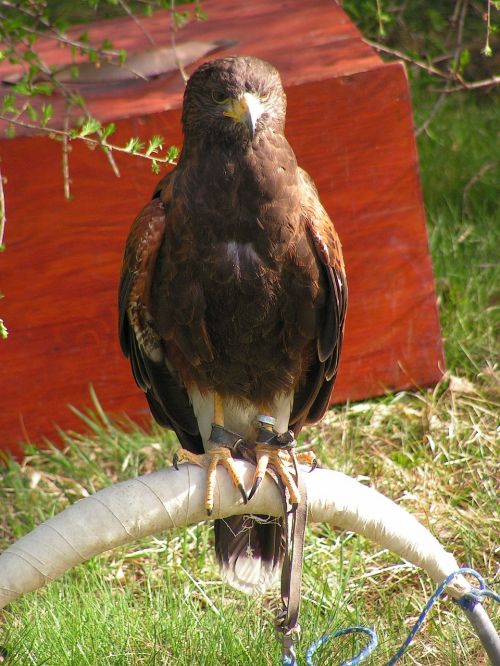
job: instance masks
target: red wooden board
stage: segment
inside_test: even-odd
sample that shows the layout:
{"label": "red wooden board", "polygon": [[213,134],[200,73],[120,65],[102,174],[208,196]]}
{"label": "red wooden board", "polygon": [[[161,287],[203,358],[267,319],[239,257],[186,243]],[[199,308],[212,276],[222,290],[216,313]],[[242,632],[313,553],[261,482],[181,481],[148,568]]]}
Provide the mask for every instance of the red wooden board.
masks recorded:
{"label": "red wooden board", "polygon": [[[355,400],[406,387],[432,384],[440,378],[444,365],[420,188],[407,81],[401,64],[384,65],[360,40],[356,31],[336,5],[328,1],[272,3],[204,2],[212,22],[194,23],[179,34],[184,38],[232,38],[240,41],[237,53],[258,55],[274,62],[282,71],[288,97],[287,134],[301,165],[314,177],[324,203],[339,231],[345,252],[350,298],[344,350],[334,400]],[[116,293],[124,240],[135,215],[148,198],[157,179],[143,160],[118,155],[121,177],[115,178],[103,154],[74,141],[70,158],[73,201],[63,199],[60,146],[46,137],[26,136],[0,142],[8,210],[7,250],[1,257],[2,316],[10,329],[9,339],[0,345],[2,408],[0,415],[0,447],[18,453],[21,440],[39,443],[43,435],[55,439],[55,426],[77,429],[83,427],[67,407],[68,403],[82,409],[90,405],[89,387],[92,383],[104,408],[112,413],[126,412],[136,418],[148,414],[144,398],[132,380],[128,362],[122,358],[117,341]],[[96,98],[94,111],[118,121],[117,143],[131,136],[149,137],[159,133],[180,146],[180,83],[172,78],[142,87],[152,94],[122,96],[111,106]],[[149,27],[159,31],[158,20]]]}

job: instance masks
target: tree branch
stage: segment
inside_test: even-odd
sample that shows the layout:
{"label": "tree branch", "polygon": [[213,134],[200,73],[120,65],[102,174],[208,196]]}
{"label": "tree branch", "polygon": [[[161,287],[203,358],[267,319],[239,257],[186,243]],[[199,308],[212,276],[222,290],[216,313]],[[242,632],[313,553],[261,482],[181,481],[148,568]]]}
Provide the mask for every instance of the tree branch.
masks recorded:
{"label": "tree branch", "polygon": [[456,83],[459,85],[445,88],[443,92],[450,93],[462,90],[473,90],[489,86],[497,86],[500,82],[500,76],[494,76],[488,79],[477,81],[467,81],[457,72],[445,72],[429,64],[411,57],[402,52],[365,38],[363,41],[376,50],[386,53],[404,61],[412,64],[430,73],[449,82]]}
{"label": "tree branch", "polygon": [[469,193],[471,189],[476,183],[480,181],[485,174],[489,171],[497,167],[499,163],[498,161],[490,161],[483,164],[481,168],[471,177],[465,186],[463,191],[462,202],[462,218],[470,218]]}
{"label": "tree branch", "polygon": [[125,0],[117,0],[122,8],[129,17],[136,25],[141,31],[151,44],[152,46],[156,46],[156,42],[152,36],[139,19],[135,15],[130,8],[126,3]]}
{"label": "tree branch", "polygon": [[99,146],[110,152],[117,152],[139,157],[161,164],[176,164],[175,159],[169,156],[161,157],[146,153],[109,143],[106,139],[94,139],[88,136],[81,136],[77,134],[73,135],[62,130],[52,128],[44,127],[23,121],[11,119],[1,114],[0,115],[0,120],[22,127],[44,133],[49,136],[59,137],[61,141],[66,136],[69,141],[78,140],[82,141],[94,147]]}
{"label": "tree branch", "polygon": [[3,249],[4,243],[4,238],[6,222],[6,214],[5,199],[3,185],[3,177],[0,169],[0,250]]}

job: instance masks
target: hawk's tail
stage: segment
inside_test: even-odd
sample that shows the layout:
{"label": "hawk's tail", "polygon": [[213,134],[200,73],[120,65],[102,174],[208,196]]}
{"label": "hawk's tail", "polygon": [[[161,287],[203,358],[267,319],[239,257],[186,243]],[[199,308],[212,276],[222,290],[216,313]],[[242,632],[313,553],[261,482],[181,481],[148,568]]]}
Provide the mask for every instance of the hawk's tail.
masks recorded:
{"label": "hawk's tail", "polygon": [[286,543],[283,519],[274,517],[254,515],[240,515],[216,520],[214,526],[216,555],[221,571],[222,578],[233,587],[248,594],[261,594],[278,579],[283,561]]}

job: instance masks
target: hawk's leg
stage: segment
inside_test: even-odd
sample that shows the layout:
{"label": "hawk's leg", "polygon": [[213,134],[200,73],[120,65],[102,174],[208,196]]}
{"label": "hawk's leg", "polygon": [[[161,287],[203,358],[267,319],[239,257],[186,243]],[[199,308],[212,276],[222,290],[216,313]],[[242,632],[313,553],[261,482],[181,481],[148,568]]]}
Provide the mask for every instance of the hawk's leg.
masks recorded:
{"label": "hawk's leg", "polygon": [[182,448],[174,455],[173,463],[176,468],[179,462],[189,462],[207,468],[207,485],[205,497],[205,507],[208,515],[212,515],[214,504],[214,496],[216,480],[216,467],[220,464],[228,471],[234,486],[238,488],[245,504],[248,500],[243,481],[234,463],[231,451],[244,442],[239,435],[224,428],[224,415],[222,399],[216,394],[214,400],[214,416],[211,433],[208,443],[208,451],[204,454],[195,454]]}
{"label": "hawk's leg", "polygon": [[259,434],[255,444],[256,466],[253,484],[248,499],[251,499],[257,490],[265,475],[267,468],[271,467],[279,477],[289,493],[291,505],[297,505],[300,501],[300,494],[295,481],[290,472],[294,467],[294,460],[300,464],[307,464],[313,469],[316,465],[316,457],[312,451],[302,452],[295,454],[293,450],[295,445],[294,435],[291,431],[281,434],[275,432],[272,427],[274,419],[267,417],[259,417]]}

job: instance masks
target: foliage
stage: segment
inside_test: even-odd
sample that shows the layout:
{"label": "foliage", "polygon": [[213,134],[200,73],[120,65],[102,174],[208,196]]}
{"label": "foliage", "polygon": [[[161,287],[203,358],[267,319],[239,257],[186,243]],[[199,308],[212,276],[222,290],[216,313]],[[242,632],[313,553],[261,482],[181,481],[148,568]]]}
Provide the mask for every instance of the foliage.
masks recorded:
{"label": "foliage", "polygon": [[[112,151],[121,151],[149,159],[153,170],[158,173],[160,162],[172,163],[172,152],[160,157],[159,151],[163,150],[165,143],[164,138],[156,137],[146,146],[133,137],[121,146],[113,145],[109,140],[116,130],[113,123],[104,126],[89,113],[84,97],[75,91],[60,77],[58,68],[46,64],[37,47],[41,38],[54,40],[67,50],[72,62],[70,73],[72,81],[78,79],[82,58],[98,68],[105,63],[110,63],[117,67],[126,67],[128,54],[124,49],[116,48],[108,38],[97,44],[93,43],[87,31],[83,30],[78,37],[68,33],[70,21],[83,16],[89,19],[91,10],[98,17],[122,14],[131,14],[131,10],[123,0],[108,0],[100,3],[96,0],[88,0],[84,3],[45,2],[41,0],[28,4],[16,4],[8,0],[0,0],[0,41],[5,46],[0,53],[0,59],[22,67],[22,74],[10,85],[10,93],[4,96],[0,104],[0,119],[6,121],[8,135],[14,137],[17,125],[44,132],[61,141],[80,139],[92,146],[99,145],[112,161]],[[149,15],[154,9],[166,8],[171,10],[171,30],[175,31],[189,19],[190,13],[177,11],[172,0],[145,0],[137,4],[145,14]],[[66,121],[76,125],[57,128],[49,126],[54,112],[51,102],[39,102],[40,98],[49,98],[56,93],[66,101]],[[201,18],[202,14],[197,2],[194,16]],[[67,18],[63,18],[57,11],[64,7]]]}
{"label": "foliage", "polygon": [[[6,124],[6,135],[14,138],[18,127],[45,134],[62,143],[62,171],[65,197],[70,198],[69,144],[76,140],[83,141],[91,148],[99,147],[106,155],[115,174],[120,175],[113,155],[118,151],[148,160],[154,173],[159,173],[162,164],[174,164],[179,150],[174,146],[168,146],[163,136],[154,136],[146,144],[135,137],[128,138],[124,144],[119,145],[110,140],[116,129],[114,123],[103,124],[91,115],[84,98],[60,76],[62,69],[46,64],[39,48],[40,39],[53,40],[65,48],[71,61],[70,72],[71,81],[78,80],[82,60],[98,68],[106,63],[117,67],[127,67],[127,50],[115,48],[111,40],[106,39],[97,44],[93,42],[84,27],[77,37],[68,31],[73,22],[126,15],[140,25],[139,15],[149,15],[156,9],[170,9],[170,26],[172,47],[175,51],[175,32],[191,19],[191,12],[177,10],[175,0],[137,0],[131,7],[123,0],[88,0],[78,3],[61,0],[34,0],[28,3],[11,0],[0,0],[0,62],[7,61],[20,69],[20,75],[12,81],[8,92],[0,100],[0,120]],[[7,215],[3,187],[4,183],[0,170],[0,250],[4,249],[4,238]],[[65,101],[64,127],[56,127],[52,121],[54,111],[52,101],[55,95]],[[198,0],[181,0],[180,4],[194,1],[194,17],[201,20],[205,17]],[[0,338],[6,338],[8,333],[4,322],[0,318]]]}
{"label": "foliage", "polygon": [[413,66],[412,73],[421,77],[431,86],[436,86],[436,76],[448,82],[447,92],[462,88],[484,88],[489,91],[500,83],[498,75],[498,45],[500,29],[500,2],[496,0],[475,1],[471,0],[442,0],[438,3],[427,0],[419,2],[408,2],[404,0],[343,0],[342,5],[357,24],[366,38],[380,42],[370,42],[382,52],[402,57]]}

